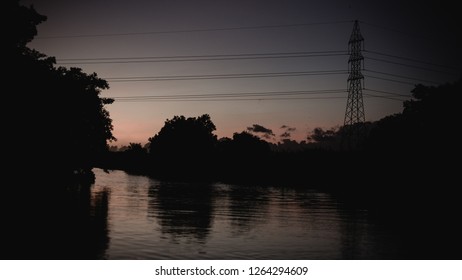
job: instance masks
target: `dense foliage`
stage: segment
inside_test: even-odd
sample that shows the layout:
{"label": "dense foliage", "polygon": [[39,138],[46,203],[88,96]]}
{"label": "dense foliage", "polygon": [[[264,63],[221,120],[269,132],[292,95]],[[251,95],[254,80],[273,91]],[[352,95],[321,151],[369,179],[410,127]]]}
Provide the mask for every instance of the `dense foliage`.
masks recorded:
{"label": "dense foliage", "polygon": [[107,82],[99,78],[96,73],[88,74],[77,68],[56,67],[54,58],[27,47],[27,43],[31,41],[37,33],[36,26],[47,19],[43,16],[37,13],[34,8],[21,6],[18,2],[9,0],[6,4],[8,8],[6,12],[14,22],[7,30],[7,35],[4,43],[7,47],[6,82],[10,84],[4,95],[6,103],[11,107],[7,115],[3,117],[6,138],[10,147],[16,147],[11,150],[10,161],[15,164],[13,169],[33,172],[37,175],[43,176],[48,173],[52,173],[56,177],[64,177],[87,176],[101,154],[107,150],[107,141],[114,140],[112,133],[112,121],[105,106],[114,100],[99,97],[101,91],[109,87]]}

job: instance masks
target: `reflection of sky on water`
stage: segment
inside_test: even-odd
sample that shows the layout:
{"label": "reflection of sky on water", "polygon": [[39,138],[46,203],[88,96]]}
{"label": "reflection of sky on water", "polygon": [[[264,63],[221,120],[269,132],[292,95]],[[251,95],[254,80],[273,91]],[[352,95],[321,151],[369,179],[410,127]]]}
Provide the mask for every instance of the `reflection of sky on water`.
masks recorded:
{"label": "reflection of sky on water", "polygon": [[[381,258],[393,250],[391,243],[393,239],[368,219],[368,212],[364,210],[350,209],[329,195],[310,190],[299,190],[288,188],[228,185],[224,184],[201,184],[165,183],[139,176],[132,176],[120,171],[113,171],[108,175],[99,170],[95,170],[97,175],[95,190],[104,187],[110,189],[109,217],[110,244],[105,256],[111,259],[231,259],[235,258],[274,259],[318,259]],[[377,252],[383,255],[376,257]]]}

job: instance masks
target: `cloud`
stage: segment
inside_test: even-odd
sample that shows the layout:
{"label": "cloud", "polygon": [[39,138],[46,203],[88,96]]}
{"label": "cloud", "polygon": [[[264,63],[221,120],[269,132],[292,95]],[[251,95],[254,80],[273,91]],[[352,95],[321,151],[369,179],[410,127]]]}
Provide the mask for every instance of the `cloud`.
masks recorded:
{"label": "cloud", "polygon": [[247,127],[247,131],[251,133],[260,134],[261,136],[262,137],[266,139],[270,139],[275,136],[275,135],[272,130],[261,125],[255,124],[254,123],[251,127]]}
{"label": "cloud", "polygon": [[296,129],[295,127],[291,127],[287,125],[283,125],[279,128],[285,131],[281,134],[280,133],[280,138],[287,139],[291,137],[292,131],[293,133]]}
{"label": "cloud", "polygon": [[287,131],[283,133],[279,136],[282,138],[290,138],[291,137],[291,133]]}
{"label": "cloud", "polygon": [[267,136],[269,137],[270,135],[274,136],[274,134],[272,130],[265,127],[261,125],[256,124],[252,124],[254,125],[250,127],[247,127],[247,129],[249,132],[260,133],[264,134],[265,138]]}
{"label": "cloud", "polygon": [[283,125],[279,128],[282,129],[284,129],[286,131],[292,132],[296,130],[296,129],[295,127],[291,127],[287,125]]}

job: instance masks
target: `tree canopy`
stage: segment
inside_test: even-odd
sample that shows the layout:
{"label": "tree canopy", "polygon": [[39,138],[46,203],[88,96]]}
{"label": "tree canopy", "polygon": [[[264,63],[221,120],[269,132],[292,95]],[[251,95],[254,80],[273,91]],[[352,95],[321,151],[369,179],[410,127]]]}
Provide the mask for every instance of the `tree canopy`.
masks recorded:
{"label": "tree canopy", "polygon": [[152,156],[155,163],[156,168],[166,174],[173,172],[179,172],[188,176],[207,171],[208,166],[210,166],[217,137],[213,132],[217,129],[207,113],[201,116],[195,117],[175,116],[171,119],[167,119],[158,134],[150,138],[149,152]]}
{"label": "tree canopy", "polygon": [[427,152],[434,151],[439,151],[442,149],[453,149],[458,146],[459,138],[458,133],[451,133],[458,124],[457,118],[460,95],[462,91],[462,78],[457,81],[437,86],[433,86],[417,85],[412,91],[413,95],[413,99],[404,102],[404,108],[402,113],[388,116],[374,123],[369,139],[367,144],[371,147],[382,150],[413,151],[418,152],[424,150]]}
{"label": "tree canopy", "polygon": [[116,140],[112,134],[112,120],[104,105],[111,104],[113,100],[99,97],[100,92],[110,87],[105,80],[98,78],[97,73],[87,74],[78,68],[56,67],[54,58],[27,47],[27,43],[31,41],[37,33],[36,26],[47,19],[38,13],[33,8],[20,5],[18,1],[8,0],[6,13],[10,14],[13,24],[8,30],[5,44],[7,45],[7,62],[6,81],[12,83],[6,94],[6,103],[11,106],[11,110],[3,116],[7,132],[9,145],[15,147],[11,152],[11,156],[17,167],[30,172],[36,171],[40,175],[50,171],[56,176],[69,176],[73,174],[88,173],[94,165],[99,155],[107,150],[107,141]]}

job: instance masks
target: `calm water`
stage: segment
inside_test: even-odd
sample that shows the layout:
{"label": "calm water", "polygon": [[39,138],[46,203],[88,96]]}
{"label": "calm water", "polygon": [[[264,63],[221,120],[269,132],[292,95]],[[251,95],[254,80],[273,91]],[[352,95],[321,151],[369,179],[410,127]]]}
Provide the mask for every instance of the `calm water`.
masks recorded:
{"label": "calm water", "polygon": [[130,175],[122,171],[112,171],[108,174],[99,169],[94,169],[96,176],[96,182],[92,189],[92,197],[97,201],[93,208],[98,209],[98,198],[105,197],[107,221],[102,233],[108,236],[102,239],[107,243],[99,253],[97,258],[112,259],[308,259],[386,259],[393,256],[398,248],[395,236],[382,226],[374,222],[366,209],[353,209],[327,193],[312,190],[276,187],[245,186],[222,184],[191,184],[167,183],[140,176]]}

